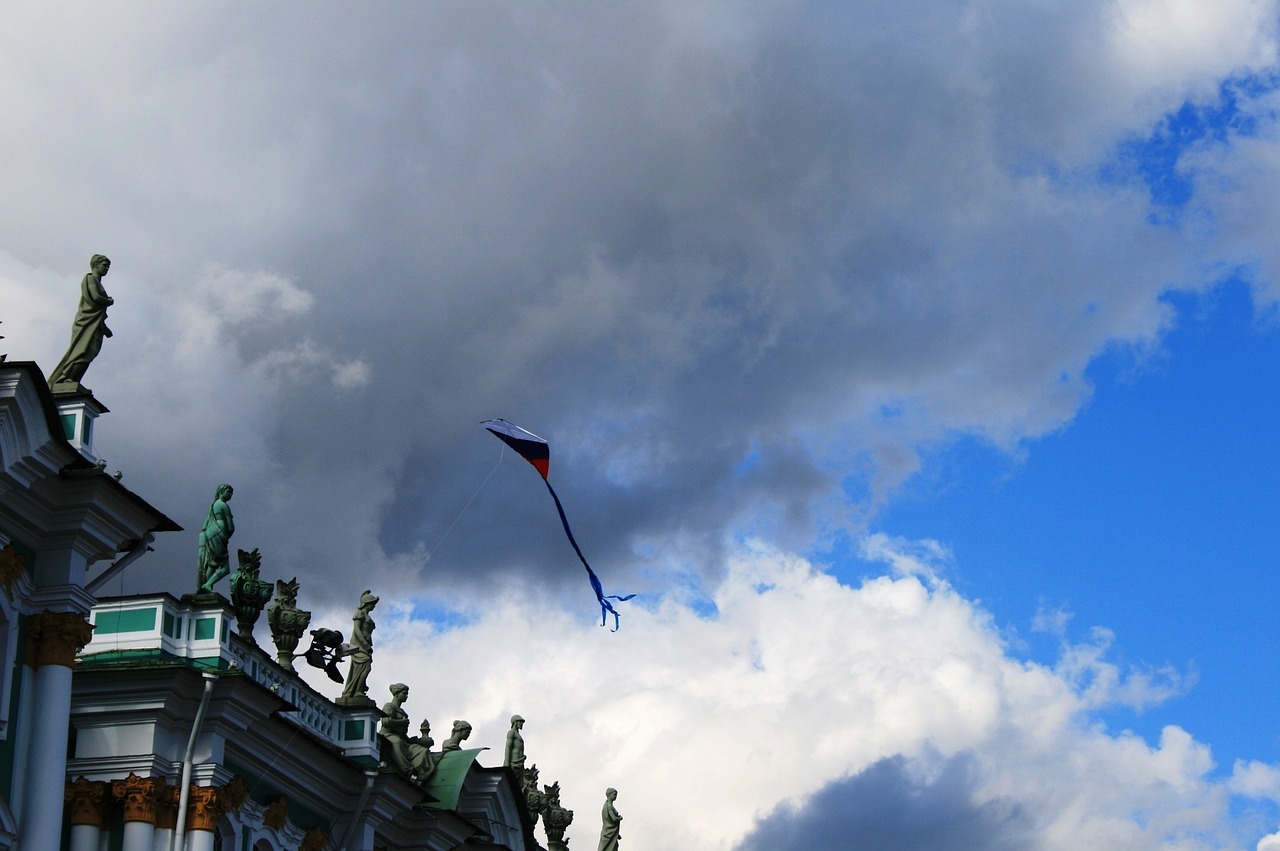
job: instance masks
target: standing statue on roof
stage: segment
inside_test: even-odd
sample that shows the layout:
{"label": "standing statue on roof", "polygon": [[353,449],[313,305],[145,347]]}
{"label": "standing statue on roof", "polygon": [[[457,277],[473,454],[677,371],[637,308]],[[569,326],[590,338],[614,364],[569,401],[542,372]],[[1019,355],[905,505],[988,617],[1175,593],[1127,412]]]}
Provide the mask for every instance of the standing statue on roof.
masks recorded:
{"label": "standing statue on roof", "polygon": [[376,625],[370,614],[380,599],[369,590],[362,592],[359,604],[353,616],[353,623],[348,655],[351,659],[343,692],[338,702],[344,705],[373,705],[373,701],[367,697],[367,679],[371,671],[373,642],[372,635]]}
{"label": "standing statue on roof", "polygon": [[73,323],[70,344],[62,359],[50,374],[49,383],[52,388],[59,390],[83,391],[80,384],[90,364],[100,352],[103,338],[113,336],[106,324],[107,308],[115,302],[103,288],[101,280],[109,272],[110,260],[103,255],[95,254],[90,261],[90,272],[82,279],[79,309]]}
{"label": "standing statue on roof", "polygon": [[228,504],[233,494],[233,488],[224,482],[217,487],[214,498],[199,536],[198,549],[199,568],[197,593],[213,593],[213,586],[230,572],[228,547],[229,541],[235,530],[233,516]]}
{"label": "standing statue on roof", "polygon": [[602,828],[597,851],[619,851],[620,835],[620,824],[622,817],[618,812],[614,804],[617,796],[617,790],[609,787],[606,791],[606,800],[602,809]]}
{"label": "standing statue on roof", "polygon": [[525,751],[523,739],[520,731],[526,721],[521,716],[517,714],[510,717],[511,726],[506,738],[504,758],[504,766],[510,767],[516,770],[518,778],[522,777],[525,761]]}

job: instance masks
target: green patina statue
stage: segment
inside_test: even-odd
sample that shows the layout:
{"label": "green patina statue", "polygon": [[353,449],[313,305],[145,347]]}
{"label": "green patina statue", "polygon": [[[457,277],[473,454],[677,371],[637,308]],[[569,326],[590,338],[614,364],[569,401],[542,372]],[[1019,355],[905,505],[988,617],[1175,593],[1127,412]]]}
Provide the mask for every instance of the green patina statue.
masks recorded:
{"label": "green patina statue", "polygon": [[250,642],[256,644],[253,635],[253,628],[264,607],[272,595],[272,584],[260,578],[261,555],[256,548],[248,552],[242,549],[238,550],[238,570],[230,576],[231,599],[237,618],[237,631],[240,636]]}
{"label": "green patina statue", "polygon": [[573,811],[562,807],[560,803],[560,787],[558,781],[549,786],[545,786],[546,806],[544,810],[544,827],[548,842],[548,851],[568,851],[568,844],[564,837],[565,830],[572,823],[574,815]]}
{"label": "green patina statue", "polygon": [[436,761],[429,748],[434,742],[430,735],[430,724],[425,718],[420,727],[420,737],[408,736],[409,717],[402,707],[409,694],[409,687],[402,683],[394,683],[389,688],[393,698],[381,708],[384,715],[380,728],[380,733],[386,741],[390,752],[388,762],[398,771],[420,785],[426,782],[435,771]]}
{"label": "green patina statue", "polygon": [[233,516],[228,504],[233,494],[233,488],[224,482],[217,487],[214,498],[199,536],[198,549],[199,568],[197,593],[213,593],[213,586],[230,572],[228,548],[229,541],[235,530]]}
{"label": "green patina statue", "polygon": [[521,789],[525,797],[526,803],[530,813],[532,823],[536,826],[539,816],[546,808],[547,802],[544,794],[539,789],[539,771],[536,764],[524,770],[523,775]]}
{"label": "green patina statue", "polygon": [[81,286],[81,297],[78,311],[74,321],[68,350],[49,376],[49,385],[56,390],[82,391],[80,384],[90,364],[100,352],[103,338],[113,336],[106,324],[107,310],[114,302],[102,286],[101,279],[109,272],[110,260],[102,255],[95,254],[90,261],[90,272],[84,276]]}
{"label": "green patina statue", "polygon": [[299,609],[296,605],[299,587],[296,577],[287,582],[283,580],[276,580],[276,597],[267,609],[267,618],[277,650],[277,663],[287,671],[295,671],[293,660],[301,637],[309,625],[312,616],[311,612]]}
{"label": "green patina statue", "polygon": [[337,702],[346,705],[374,704],[367,696],[367,681],[372,665],[372,633],[376,626],[371,616],[371,612],[380,599],[369,590],[362,592],[359,604],[353,616],[353,624],[348,654],[351,659],[342,694]]}
{"label": "green patina statue", "polygon": [[472,725],[468,722],[464,720],[454,720],[450,737],[446,740],[442,746],[442,752],[456,751],[461,749],[461,742],[469,738],[472,731]]}
{"label": "green patina statue", "polygon": [[521,730],[526,721],[519,714],[511,716],[510,722],[511,725],[506,738],[504,757],[504,766],[510,767],[516,770],[518,778],[523,775],[525,760],[525,750]]}
{"label": "green patina statue", "polygon": [[619,851],[620,835],[620,824],[622,817],[618,812],[614,804],[617,797],[617,790],[609,787],[606,791],[606,800],[602,809],[602,828],[597,851]]}

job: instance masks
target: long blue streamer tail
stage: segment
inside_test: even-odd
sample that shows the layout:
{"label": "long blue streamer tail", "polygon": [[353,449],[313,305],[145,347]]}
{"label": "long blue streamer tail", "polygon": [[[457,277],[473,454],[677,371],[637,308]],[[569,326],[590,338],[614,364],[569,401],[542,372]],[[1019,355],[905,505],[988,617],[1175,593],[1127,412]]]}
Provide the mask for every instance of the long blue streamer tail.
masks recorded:
{"label": "long blue streamer tail", "polygon": [[556,493],[548,480],[544,479],[546,486],[554,501],[566,535],[574,550],[587,571],[590,583],[601,607],[602,617],[602,626],[607,625],[607,615],[611,613],[615,619],[615,626],[612,631],[616,632],[620,627],[620,615],[609,601],[616,600],[620,602],[632,599],[636,594],[622,595],[605,595],[601,583],[585,558],[575,539],[571,530],[561,503]]}

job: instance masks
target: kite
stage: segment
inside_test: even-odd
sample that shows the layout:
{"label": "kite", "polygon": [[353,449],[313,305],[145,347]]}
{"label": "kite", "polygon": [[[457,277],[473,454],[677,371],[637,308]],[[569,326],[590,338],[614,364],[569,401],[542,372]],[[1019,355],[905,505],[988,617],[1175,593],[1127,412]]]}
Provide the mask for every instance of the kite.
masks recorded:
{"label": "kite", "polygon": [[575,552],[586,569],[590,582],[601,608],[602,626],[607,625],[607,615],[611,613],[615,619],[615,633],[620,625],[620,616],[609,600],[626,601],[632,599],[636,594],[622,596],[605,595],[599,579],[588,563],[574,538],[561,503],[548,479],[549,467],[549,445],[546,440],[503,419],[499,418],[485,421],[480,424],[518,453],[538,471],[553,499],[565,532]]}

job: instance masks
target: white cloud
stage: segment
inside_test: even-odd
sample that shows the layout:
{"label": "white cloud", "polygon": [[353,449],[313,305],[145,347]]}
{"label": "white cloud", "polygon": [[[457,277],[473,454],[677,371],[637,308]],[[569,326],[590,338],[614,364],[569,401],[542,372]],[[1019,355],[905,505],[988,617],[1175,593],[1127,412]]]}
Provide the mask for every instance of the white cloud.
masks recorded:
{"label": "white cloud", "polygon": [[[731,554],[724,541],[763,536],[783,550],[807,551],[820,536],[860,531],[932,451],[965,434],[1013,452],[1069,423],[1091,394],[1087,365],[1110,346],[1155,348],[1173,320],[1163,292],[1212,286],[1226,269],[1243,264],[1264,292],[1277,279],[1280,172],[1271,97],[1250,101],[1258,136],[1202,149],[1182,162],[1198,193],[1180,223],[1154,224],[1146,185],[1098,179],[1121,143],[1148,135],[1170,109],[1212,98],[1226,75],[1264,70],[1275,54],[1275,2],[1221,1],[690,4],[505,5],[445,4],[376,7],[359,16],[280,4],[231,15],[215,6],[9,4],[0,38],[0,181],[15,202],[0,208],[0,351],[49,366],[61,354],[88,255],[111,255],[112,337],[87,379],[112,411],[97,430],[98,449],[132,486],[192,531],[220,480],[236,484],[237,544],[262,548],[267,575],[299,575],[321,606],[343,598],[353,569],[413,600],[430,590],[464,607],[492,598],[472,623],[440,633],[390,617],[379,631],[381,670],[423,670],[410,706],[438,723],[468,713],[480,738],[499,743],[510,711],[528,716],[530,748],[588,823],[610,783],[640,847],[727,847],[773,806],[901,753],[923,766],[971,752],[976,795],[1014,797],[1035,813],[1046,847],[1149,848],[1221,813],[1223,784],[1207,779],[1207,752],[1174,728],[1155,746],[1090,725],[1091,707],[1147,706],[1189,687],[1178,671],[1129,671],[1108,660],[1106,635],[1065,648],[1057,671],[1012,659],[983,611],[937,580],[952,568],[944,546],[868,537],[865,550],[895,570],[854,590],[775,553]],[[564,541],[528,473],[484,477],[496,452],[475,423],[501,414],[554,439],[557,476],[585,547],[633,591],[686,582],[720,611],[705,621],[666,598],[630,611],[622,633],[607,636],[559,607],[582,596],[581,575],[563,569]],[[191,590],[194,530],[131,569],[129,590]]]}
{"label": "white cloud", "polygon": [[[669,553],[670,568],[715,577],[726,536],[761,534],[802,550],[818,535],[860,530],[931,452],[963,433],[1014,451],[1069,422],[1091,393],[1085,367],[1109,345],[1155,346],[1172,318],[1161,292],[1211,285],[1220,268],[1196,234],[1152,225],[1145,187],[1095,179],[1121,141],[1149,132],[1165,111],[1215,91],[1223,75],[1267,63],[1274,47],[1273,3],[1132,2],[1072,4],[722,4],[691,12],[683,2],[519,11],[446,4],[383,11],[355,20],[270,6],[247,18],[204,9],[121,6],[67,16],[20,4],[0,42],[1,106],[11,130],[0,144],[0,178],[22,202],[0,212],[18,295],[2,316],[9,355],[56,362],[84,256],[98,250],[113,256],[113,338],[89,377],[113,412],[99,438],[138,489],[167,493],[194,468],[241,480],[237,492],[290,572],[329,570],[332,554],[398,565],[417,587],[495,576],[517,562],[555,577],[560,541],[528,538],[497,522],[511,503],[482,500],[451,534],[468,549],[466,566],[416,556],[451,525],[487,463],[472,424],[495,414],[519,419],[557,441],[557,468],[570,473],[598,543],[631,578],[659,568],[639,552]],[[171,510],[190,527],[205,509],[187,496]],[[1262,227],[1227,256],[1270,250]],[[1259,155],[1246,160],[1269,181],[1278,169]],[[162,450],[113,433],[162,438]],[[839,483],[867,496],[850,506]],[[31,334],[13,327],[30,312]]]}
{"label": "white cloud", "polygon": [[[604,787],[616,785],[630,843],[646,849],[731,848],[780,802],[802,802],[830,784],[890,757],[905,756],[926,779],[954,757],[969,759],[971,801],[1014,806],[1034,825],[1035,848],[1125,850],[1214,848],[1232,834],[1226,807],[1229,792],[1275,797],[1269,765],[1237,769],[1235,780],[1214,780],[1209,749],[1176,726],[1166,726],[1157,744],[1104,728],[1089,711],[1131,697],[1114,686],[1102,694],[1074,677],[1011,656],[986,612],[941,583],[931,587],[911,573],[872,578],[851,589],[799,559],[755,546],[735,553],[729,575],[714,595],[717,615],[706,619],[667,599],[625,610],[622,630],[612,634],[591,623],[592,600],[584,584],[580,608],[574,613],[514,588],[496,592],[470,623],[442,631],[410,616],[411,601],[380,606],[371,694],[383,701],[390,681],[403,680],[414,690],[406,707],[416,722],[425,714],[437,729],[462,716],[476,726],[472,741],[496,749],[482,761],[496,765],[509,715],[524,715],[529,756],[546,782],[561,781],[565,803],[578,814],[570,836],[579,845],[593,842]],[[886,562],[914,557],[881,541],[878,550]],[[350,612],[330,609],[316,621],[339,626]]]}

